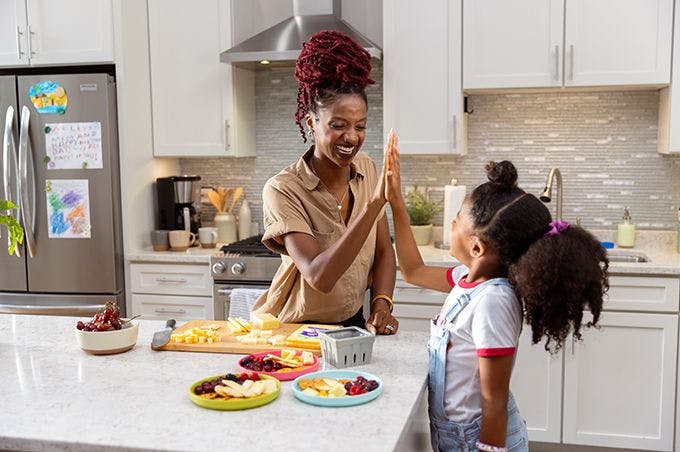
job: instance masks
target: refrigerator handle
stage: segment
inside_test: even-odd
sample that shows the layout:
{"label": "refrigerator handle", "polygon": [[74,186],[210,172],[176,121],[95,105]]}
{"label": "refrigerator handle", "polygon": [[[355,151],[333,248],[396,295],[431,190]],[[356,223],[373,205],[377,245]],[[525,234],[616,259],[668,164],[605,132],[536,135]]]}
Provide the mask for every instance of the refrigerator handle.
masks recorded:
{"label": "refrigerator handle", "polygon": [[0,304],[0,313],[5,314],[20,314],[43,315],[76,316],[92,316],[105,307],[104,305],[83,305],[61,306],[27,305]]}
{"label": "refrigerator handle", "polygon": [[[19,174],[20,206],[22,213],[23,225],[29,257],[35,257],[36,253],[36,245],[33,230],[34,217],[31,211],[31,205],[29,197],[29,188],[35,193],[35,186],[28,188],[28,177],[27,179],[29,162],[33,163],[32,155],[29,160],[29,154],[31,151],[29,139],[29,131],[30,111],[26,106],[22,106],[21,121],[19,140]],[[33,172],[33,167],[30,171]]]}
{"label": "refrigerator handle", "polygon": [[[16,147],[14,131],[14,122],[15,112],[14,107],[10,105],[7,109],[5,121],[3,140],[3,153],[2,157],[3,167],[3,176],[2,174],[4,195],[7,200],[15,204],[19,204],[19,199],[18,186],[12,188],[12,180],[18,185],[18,173]],[[19,210],[16,214],[12,211],[8,212],[10,216],[16,219],[21,223],[21,211]],[[17,257],[21,257],[21,247],[18,247],[15,253]],[[2,235],[2,231],[0,228],[0,239]],[[16,192],[12,189],[15,188]]]}

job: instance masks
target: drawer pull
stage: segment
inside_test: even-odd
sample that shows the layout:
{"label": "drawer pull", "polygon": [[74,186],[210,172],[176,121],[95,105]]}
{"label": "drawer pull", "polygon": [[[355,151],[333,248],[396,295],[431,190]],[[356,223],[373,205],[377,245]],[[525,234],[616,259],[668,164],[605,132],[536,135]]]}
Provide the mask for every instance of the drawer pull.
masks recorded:
{"label": "drawer pull", "polygon": [[173,278],[161,277],[157,277],[156,280],[159,283],[180,284],[188,283],[186,278]]}
{"label": "drawer pull", "polygon": [[165,314],[169,313],[176,314],[186,314],[186,310],[182,309],[171,309],[161,308],[159,309],[155,309],[155,312],[158,313]]}

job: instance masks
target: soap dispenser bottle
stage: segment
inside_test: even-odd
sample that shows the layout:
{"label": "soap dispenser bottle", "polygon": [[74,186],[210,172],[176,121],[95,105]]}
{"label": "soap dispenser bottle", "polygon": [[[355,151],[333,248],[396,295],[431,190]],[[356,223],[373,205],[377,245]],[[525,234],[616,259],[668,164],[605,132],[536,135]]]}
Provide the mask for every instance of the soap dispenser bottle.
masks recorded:
{"label": "soap dispenser bottle", "polygon": [[628,207],[624,207],[623,221],[618,224],[617,233],[617,245],[622,248],[630,248],[634,247],[635,243],[635,225],[631,222],[631,218]]}

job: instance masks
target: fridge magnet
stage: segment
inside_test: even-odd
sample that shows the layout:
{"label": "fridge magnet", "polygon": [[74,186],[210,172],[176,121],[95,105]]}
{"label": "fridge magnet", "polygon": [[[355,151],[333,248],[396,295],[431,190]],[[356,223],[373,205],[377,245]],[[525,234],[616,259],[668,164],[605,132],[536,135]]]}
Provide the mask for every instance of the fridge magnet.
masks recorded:
{"label": "fridge magnet", "polygon": [[45,188],[47,203],[48,233],[49,238],[91,238],[91,233],[88,180],[81,180],[47,179]]}
{"label": "fridge magnet", "polygon": [[56,83],[51,81],[43,81],[31,86],[28,93],[31,101],[39,114],[64,114],[67,108],[68,100],[66,92],[64,88]]}
{"label": "fridge magnet", "polygon": [[45,134],[46,152],[45,161],[49,170],[62,169],[103,169],[102,153],[101,122],[80,122],[78,123],[54,123],[46,124],[44,130]]}

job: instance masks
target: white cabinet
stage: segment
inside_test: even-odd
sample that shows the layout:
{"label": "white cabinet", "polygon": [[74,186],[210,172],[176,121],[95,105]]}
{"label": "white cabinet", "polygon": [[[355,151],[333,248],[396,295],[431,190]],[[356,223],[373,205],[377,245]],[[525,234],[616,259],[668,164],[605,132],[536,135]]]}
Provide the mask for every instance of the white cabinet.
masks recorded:
{"label": "white cabinet", "polygon": [[130,263],[130,278],[132,297],[132,314],[142,314],[142,318],[149,319],[165,319],[170,318],[191,320],[198,319],[215,319],[214,305],[212,297],[212,281],[208,265],[200,264],[172,264]]}
{"label": "white cabinet", "polygon": [[231,2],[227,0],[202,0],[191,2],[180,0],[148,0],[149,40],[154,148],[154,155],[159,157],[206,156],[255,156],[255,137],[254,72],[237,68],[219,61],[219,53],[231,47],[232,40]]}
{"label": "white cabinet", "polygon": [[664,85],[670,82],[673,0],[465,0],[463,24],[463,86],[465,90],[499,88],[518,88],[582,86]]}
{"label": "white cabinet", "polygon": [[113,24],[111,0],[0,0],[0,66],[25,66],[102,63],[110,63],[114,61],[113,48]]}
{"label": "white cabinet", "polygon": [[402,154],[465,154],[465,119],[461,83],[461,0],[432,0],[425,6],[410,0],[392,0],[383,3],[383,122],[385,129],[395,128],[399,135],[399,149]]}
{"label": "white cabinet", "polygon": [[[678,278],[616,276],[610,276],[610,290],[599,321],[600,328],[581,328],[583,341],[566,341],[562,352],[554,356],[545,351],[542,343],[531,346],[531,326],[524,325],[511,386],[528,427],[530,440],[574,445],[615,447],[662,451],[673,451],[678,333]],[[586,323],[592,318],[586,311],[582,323]]]}
{"label": "white cabinet", "polygon": [[563,442],[569,444],[630,448],[660,451],[673,451],[676,374],[676,357],[678,338],[678,316],[669,314],[650,314],[603,312],[600,319],[601,331],[589,329],[582,334],[584,341],[571,344],[565,352]]}
{"label": "white cabinet", "polygon": [[671,86],[665,88],[660,91],[659,112],[659,119],[657,149],[659,153],[666,154],[675,154],[680,153],[680,70],[676,69],[680,66],[680,7],[676,7],[674,13],[674,32],[673,41],[675,44],[672,51],[672,64],[675,69],[672,73]]}
{"label": "white cabinet", "polygon": [[407,283],[400,278],[398,274],[393,295],[394,308],[393,309],[393,315],[399,320],[399,329],[402,331],[429,331],[430,322],[439,312],[445,301],[447,294],[442,292],[422,288]]}

